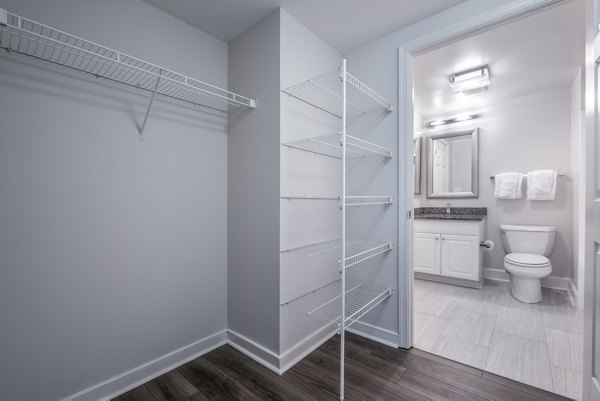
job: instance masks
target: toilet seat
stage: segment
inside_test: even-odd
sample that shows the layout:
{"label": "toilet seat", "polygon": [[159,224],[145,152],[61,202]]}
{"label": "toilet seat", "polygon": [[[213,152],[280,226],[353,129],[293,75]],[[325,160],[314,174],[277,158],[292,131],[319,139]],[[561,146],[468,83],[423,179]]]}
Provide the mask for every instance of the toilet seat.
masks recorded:
{"label": "toilet seat", "polygon": [[550,266],[550,261],[548,258],[541,255],[521,253],[510,253],[505,256],[505,262],[511,263],[511,265],[529,268],[540,268]]}

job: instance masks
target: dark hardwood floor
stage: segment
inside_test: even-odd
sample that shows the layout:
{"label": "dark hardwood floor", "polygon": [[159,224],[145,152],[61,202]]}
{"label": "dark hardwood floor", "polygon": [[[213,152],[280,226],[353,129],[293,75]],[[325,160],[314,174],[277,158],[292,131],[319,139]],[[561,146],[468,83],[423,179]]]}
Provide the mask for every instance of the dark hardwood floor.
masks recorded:
{"label": "dark hardwood floor", "polygon": [[[114,399],[119,401],[202,400],[338,400],[339,346],[339,337],[335,336],[282,375],[275,374],[229,346],[223,346]],[[568,400],[563,397],[430,354],[417,350],[393,349],[348,333],[346,352],[346,400],[446,400],[459,401],[492,400],[513,401]]]}

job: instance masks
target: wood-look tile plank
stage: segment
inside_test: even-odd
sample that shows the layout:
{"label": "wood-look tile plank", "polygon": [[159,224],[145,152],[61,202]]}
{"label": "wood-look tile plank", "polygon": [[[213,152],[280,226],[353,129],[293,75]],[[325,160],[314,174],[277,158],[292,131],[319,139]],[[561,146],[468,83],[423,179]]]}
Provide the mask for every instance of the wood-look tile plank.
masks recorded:
{"label": "wood-look tile plank", "polygon": [[488,381],[492,381],[518,390],[544,399],[548,401],[568,401],[568,399],[558,394],[528,385],[524,383],[520,382],[501,376],[489,372],[483,371],[483,379]]}
{"label": "wood-look tile plank", "polygon": [[[334,372],[330,372],[317,369],[311,364],[308,364],[303,360],[281,375],[284,380],[293,385],[312,395],[320,400],[339,400],[339,376]],[[376,400],[373,397],[361,392],[350,386],[346,386],[346,399],[353,400]]]}
{"label": "wood-look tile plank", "polygon": [[181,366],[177,369],[185,378],[210,400],[260,400],[260,398],[229,376],[224,369],[217,365],[212,364],[202,357]]}
{"label": "wood-look tile plank", "polygon": [[473,342],[466,341],[449,336],[441,335],[432,350],[432,353],[478,368],[483,369],[485,368],[489,350],[489,347],[477,344]]}
{"label": "wood-look tile plank", "polygon": [[186,399],[198,392],[198,389],[176,370],[172,370],[154,379],[146,384],[146,386],[151,393],[159,400],[165,400],[166,401]]}
{"label": "wood-look tile plank", "polygon": [[480,375],[472,374],[418,355],[401,349],[393,349],[386,347],[378,346],[373,352],[374,356],[393,362],[399,363],[409,371],[416,374],[431,378],[471,393],[475,394],[493,401],[504,401],[508,400],[515,401],[540,401],[545,399],[495,382],[482,379]]}
{"label": "wood-look tile plank", "polygon": [[[353,388],[378,400],[393,400],[420,401],[430,400],[430,398],[425,397],[407,388],[379,377],[371,374],[351,363],[345,365],[346,388]],[[327,371],[335,373],[339,367],[339,360],[319,350],[316,350],[305,358],[307,364],[311,365],[316,371]]]}
{"label": "wood-look tile plank", "polygon": [[556,393],[560,394],[571,399],[580,400],[582,399],[582,389],[581,383],[583,383],[581,373],[552,366],[552,374]]}
{"label": "wood-look tile plank", "polygon": [[115,401],[158,401],[156,397],[151,393],[145,385],[141,385],[113,399]]}
{"label": "wood-look tile plank", "polygon": [[[359,367],[369,374],[377,375],[386,380],[397,382],[405,372],[405,368],[397,364],[391,363],[379,358],[374,358],[369,350],[362,347],[350,337],[346,343],[345,359],[348,363],[352,363]],[[340,342],[333,340],[325,343],[317,349],[324,352],[335,358],[339,359],[340,353]]]}
{"label": "wood-look tile plank", "polygon": [[547,345],[541,342],[499,332],[495,332],[485,370],[497,374],[547,390],[554,391],[554,387],[551,374],[550,363]]}
{"label": "wood-look tile plank", "polygon": [[438,339],[442,334],[448,324],[449,320],[421,313],[414,311],[414,345],[418,348],[430,352]]}
{"label": "wood-look tile plank", "polygon": [[461,370],[467,373],[481,377],[483,372],[483,370],[448,359],[416,348],[413,348],[409,350],[404,350],[407,352],[433,361],[451,367],[455,369]]}
{"label": "wood-look tile plank", "polygon": [[[380,344],[376,342],[366,338],[350,332],[346,332],[345,337],[348,342],[352,342],[353,346],[359,347],[365,350],[370,352],[374,350]],[[328,341],[339,341],[341,336],[337,335],[333,337]]]}
{"label": "wood-look tile plank", "polygon": [[574,308],[569,308],[560,306],[548,305],[543,305],[542,308],[543,323],[545,328],[550,328],[574,333],[579,334],[583,334],[583,319],[582,310]]}
{"label": "wood-look tile plank", "polygon": [[457,308],[447,324],[445,329],[442,334],[451,337],[467,342],[488,347],[490,345],[495,323],[496,317],[488,314],[480,313]]}
{"label": "wood-look tile plank", "polygon": [[255,394],[261,399],[278,400],[316,400],[316,398],[294,386],[290,385],[281,379],[278,375],[255,362],[251,360],[230,346],[225,346],[203,356],[214,365],[219,366],[226,370],[231,377]]}
{"label": "wood-look tile plank", "polygon": [[546,342],[546,338],[541,311],[535,312],[520,310],[508,307],[499,307],[494,329],[494,330],[508,334],[543,342]]}
{"label": "wood-look tile plank", "polygon": [[557,367],[578,372],[582,372],[583,362],[583,335],[555,329],[546,329],[546,335],[550,358],[550,364]]}
{"label": "wood-look tile plank", "polygon": [[482,397],[458,388],[422,375],[417,374],[411,371],[407,371],[397,383],[417,393],[434,400],[453,401],[457,400],[466,401],[485,401],[489,398]]}

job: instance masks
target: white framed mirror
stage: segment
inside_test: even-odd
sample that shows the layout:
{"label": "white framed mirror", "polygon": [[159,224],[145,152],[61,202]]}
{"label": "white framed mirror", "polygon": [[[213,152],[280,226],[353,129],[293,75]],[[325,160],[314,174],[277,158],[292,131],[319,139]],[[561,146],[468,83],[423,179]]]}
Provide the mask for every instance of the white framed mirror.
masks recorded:
{"label": "white framed mirror", "polygon": [[478,128],[466,130],[451,131],[427,136],[427,198],[478,198]]}

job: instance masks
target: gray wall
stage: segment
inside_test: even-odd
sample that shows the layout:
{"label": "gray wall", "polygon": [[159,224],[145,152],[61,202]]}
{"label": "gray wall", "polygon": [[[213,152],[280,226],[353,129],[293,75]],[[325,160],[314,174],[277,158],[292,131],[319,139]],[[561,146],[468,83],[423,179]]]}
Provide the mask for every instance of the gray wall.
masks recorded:
{"label": "gray wall", "polygon": [[[281,11],[281,88],[284,89],[338,68],[341,64],[341,55],[325,42],[283,10]],[[340,211],[336,201],[292,201],[282,200],[280,208],[281,217],[280,228],[281,233],[280,244],[282,250],[298,247],[318,242],[335,240],[340,237],[341,224]],[[281,146],[281,196],[338,196],[340,192],[341,164],[339,160]],[[282,253],[280,259],[281,303],[288,301],[338,279],[339,273],[336,261],[317,257],[307,258],[307,249],[298,252]],[[341,120],[281,92],[281,142],[293,141],[338,132]],[[321,328],[326,322],[319,318],[308,318],[304,312],[287,306],[281,308],[280,353],[286,352]]]}
{"label": "gray wall", "polygon": [[229,89],[242,93],[251,93],[257,100],[257,108],[252,111],[232,114],[229,121],[228,152],[229,163],[228,184],[228,255],[229,259],[228,280],[228,322],[229,328],[275,353],[279,351],[279,223],[280,163],[279,159],[280,101],[280,12],[278,9],[229,44]]}
{"label": "gray wall", "polygon": [[[148,95],[55,68],[2,52],[0,63],[0,275],[0,383],[3,400],[57,400],[122,373],[225,329],[227,295],[227,121],[189,107],[158,101],[148,123],[145,142],[137,142],[137,128],[149,99]],[[137,0],[57,0],[49,3],[32,0],[0,0],[0,7],[221,86],[227,87],[227,44],[203,33]]]}
{"label": "gray wall", "polygon": [[[383,87],[398,88],[398,48],[407,46],[411,42],[437,32],[448,31],[449,27],[468,22],[479,15],[485,14],[499,7],[519,4],[520,0],[469,0],[445,11],[425,19],[408,27],[392,33],[352,51],[345,55],[352,67],[353,73],[359,76],[375,88]],[[388,124],[385,129],[392,135],[398,135],[397,124]],[[410,223],[401,222],[400,233],[407,233],[405,225]],[[399,241],[410,241],[409,237],[405,239],[405,234],[401,234]],[[398,99],[397,92],[395,98],[399,104],[410,99]],[[560,271],[565,271],[563,266]]]}
{"label": "gray wall", "polygon": [[[491,105],[481,112],[482,118],[465,124],[440,130],[436,129],[424,131],[422,135],[455,130],[462,130],[467,126],[479,126],[479,197],[475,199],[426,199],[426,178],[422,180],[423,195],[415,195],[415,207],[443,207],[449,202],[453,207],[488,207],[485,238],[495,242],[497,246],[492,252],[485,252],[484,268],[503,269],[504,251],[502,247],[499,229],[499,224],[557,225],[558,233],[554,251],[550,258],[553,266],[552,276],[573,277],[572,261],[573,197],[571,163],[571,95],[569,89],[542,93]],[[565,172],[566,176],[558,178],[556,199],[552,201],[529,201],[524,198],[519,200],[503,200],[494,198],[494,183],[489,177],[497,173],[514,171],[524,173],[539,169],[553,169]],[[433,119],[440,116],[425,116],[424,120]],[[427,167],[425,150],[422,156]]]}

